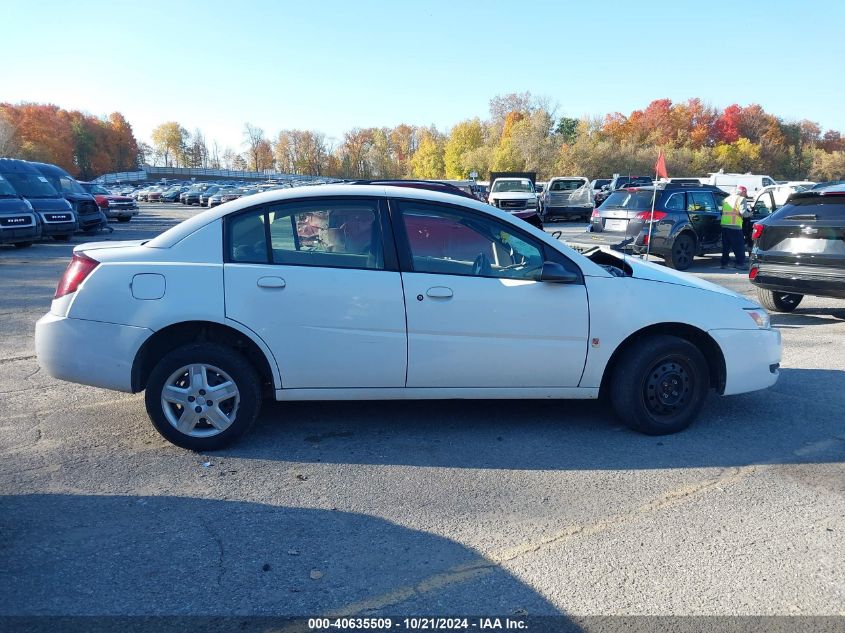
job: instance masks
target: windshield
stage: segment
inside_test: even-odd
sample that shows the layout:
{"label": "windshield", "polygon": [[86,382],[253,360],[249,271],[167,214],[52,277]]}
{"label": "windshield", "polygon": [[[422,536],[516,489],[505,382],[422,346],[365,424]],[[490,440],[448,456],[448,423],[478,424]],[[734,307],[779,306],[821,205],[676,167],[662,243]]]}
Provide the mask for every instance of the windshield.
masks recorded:
{"label": "windshield", "polygon": [[639,211],[646,210],[650,210],[652,206],[653,190],[642,190],[630,192],[624,191],[615,191],[609,195],[607,199],[601,206],[602,209],[614,208]]}
{"label": "windshield", "polygon": [[60,196],[50,183],[46,177],[34,173],[16,172],[2,172],[1,176],[10,184],[18,194],[27,198],[56,198]]}
{"label": "windshield", "polygon": [[83,186],[89,193],[97,195],[112,195],[108,190],[101,186],[92,184],[88,184]]}
{"label": "windshield", "polygon": [[526,192],[533,193],[534,190],[529,179],[514,179],[512,180],[498,180],[494,183],[492,191],[495,193],[500,192]]}
{"label": "windshield", "polygon": [[17,197],[18,195],[15,190],[8,181],[7,181],[0,175],[0,197]]}
{"label": "windshield", "polygon": [[568,179],[566,180],[554,180],[549,186],[549,191],[566,191],[578,189],[587,183],[583,180],[579,179]]}
{"label": "windshield", "polygon": [[87,193],[80,184],[69,176],[60,176],[48,175],[47,178],[52,186],[58,191],[62,193],[83,194]]}

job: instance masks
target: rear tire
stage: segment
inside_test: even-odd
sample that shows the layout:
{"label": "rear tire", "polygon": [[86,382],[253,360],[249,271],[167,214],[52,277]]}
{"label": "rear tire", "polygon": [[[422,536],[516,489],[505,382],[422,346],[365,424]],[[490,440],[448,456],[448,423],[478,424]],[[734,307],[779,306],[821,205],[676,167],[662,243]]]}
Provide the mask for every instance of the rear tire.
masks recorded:
{"label": "rear tire", "polygon": [[671,268],[682,271],[687,269],[692,265],[695,254],[695,241],[688,233],[683,233],[676,237],[672,244],[671,251],[666,255],[665,260],[666,265]]}
{"label": "rear tire", "polygon": [[152,370],[146,386],[145,401],[148,414],[156,430],[171,443],[189,450],[204,451],[221,449],[233,443],[247,431],[256,419],[262,403],[259,378],[254,368],[241,354],[229,347],[212,343],[194,343],[176,349],[165,355]]}
{"label": "rear tire", "polygon": [[770,311],[786,313],[794,311],[802,301],[803,295],[791,293],[778,292],[758,287],[757,290],[758,299],[763,307]]}
{"label": "rear tire", "polygon": [[632,429],[650,435],[661,435],[674,433],[685,429],[698,415],[704,402],[709,386],[709,375],[707,362],[700,350],[689,341],[673,336],[661,335],[646,338],[624,352],[613,370],[611,388],[611,401],[617,416]]}

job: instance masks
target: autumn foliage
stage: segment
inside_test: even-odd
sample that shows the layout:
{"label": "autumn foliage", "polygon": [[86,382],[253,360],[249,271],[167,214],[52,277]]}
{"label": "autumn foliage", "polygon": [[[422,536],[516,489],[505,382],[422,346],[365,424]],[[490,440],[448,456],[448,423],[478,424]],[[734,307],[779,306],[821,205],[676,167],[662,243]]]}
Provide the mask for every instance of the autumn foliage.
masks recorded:
{"label": "autumn foliage", "polygon": [[138,161],[138,147],[130,125],[120,113],[113,113],[103,119],[77,111],[67,111],[56,106],[28,103],[18,104],[0,103],[0,148],[2,155],[56,164],[80,179],[88,179],[104,173],[136,169]]}
{"label": "autumn foliage", "polygon": [[789,121],[767,112],[759,105],[732,104],[720,110],[696,98],[677,103],[662,98],[628,114],[613,112],[600,117],[577,119],[557,116],[557,108],[527,92],[495,96],[490,102],[489,118],[461,120],[447,134],[432,126],[410,126],[354,128],[335,140],[316,130],[285,129],[267,136],[263,129],[246,122],[241,148],[221,148],[215,140],[208,141],[200,129],[190,132],[177,121],[164,122],[153,130],[150,145],[135,142],[130,125],[117,112],[104,119],[50,105],[24,104],[0,104],[0,154],[53,162],[82,177],[133,169],[144,163],[172,166],[282,171],[287,173],[352,178],[465,178],[475,171],[483,180],[492,170],[536,171],[542,179],[557,175],[578,175],[592,178],[607,177],[614,173],[650,174],[659,151],[663,149],[670,174],[677,176],[702,176],[714,171],[762,173],[776,178],[826,180],[845,178],[845,144],[838,130],[823,130],[811,120]]}

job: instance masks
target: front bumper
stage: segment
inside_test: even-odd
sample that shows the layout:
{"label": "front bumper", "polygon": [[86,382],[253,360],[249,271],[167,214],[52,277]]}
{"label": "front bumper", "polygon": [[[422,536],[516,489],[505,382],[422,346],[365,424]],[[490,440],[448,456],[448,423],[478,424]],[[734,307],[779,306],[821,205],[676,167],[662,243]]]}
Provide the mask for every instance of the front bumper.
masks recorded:
{"label": "front bumper", "polygon": [[723,395],[731,395],[764,389],[773,385],[778,381],[782,349],[780,332],[774,329],[764,330],[748,330],[716,329],[708,332],[721,348],[725,360],[726,378]]}
{"label": "front bumper", "polygon": [[[54,221],[48,221],[43,213],[41,214],[42,224],[42,236],[47,237],[59,235],[71,235],[75,233],[78,228],[78,223],[75,218],[71,221],[58,222]],[[48,213],[47,215],[52,215]]]}
{"label": "front bumper", "polygon": [[138,214],[139,211],[137,207],[135,208],[113,208],[103,209],[104,212],[107,218],[111,219],[115,219],[123,217],[133,217]]}
{"label": "front bumper", "polygon": [[0,227],[0,243],[4,243],[9,244],[13,243],[37,241],[42,235],[41,225],[32,225],[26,227],[14,228]]}
{"label": "front bumper", "polygon": [[61,380],[132,393],[131,374],[133,362],[141,346],[153,332],[145,328],[57,316],[49,312],[36,323],[35,346],[39,365],[51,376]]}

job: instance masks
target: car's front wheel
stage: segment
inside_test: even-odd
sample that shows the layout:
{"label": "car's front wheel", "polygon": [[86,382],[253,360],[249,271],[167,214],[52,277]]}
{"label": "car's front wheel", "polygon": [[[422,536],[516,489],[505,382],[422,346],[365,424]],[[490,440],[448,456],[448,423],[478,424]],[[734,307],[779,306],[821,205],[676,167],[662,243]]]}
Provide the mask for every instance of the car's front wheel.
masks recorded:
{"label": "car's front wheel", "polygon": [[23,242],[18,242],[14,244],[15,247],[20,249],[30,247],[33,245],[33,241],[27,241]]}
{"label": "car's front wheel", "polygon": [[791,312],[796,309],[803,299],[803,295],[791,293],[778,292],[758,287],[757,290],[758,298],[762,306],[768,310],[776,312]]}
{"label": "car's front wheel", "polygon": [[257,417],[261,404],[260,383],[255,370],[243,356],[231,348],[211,343],[196,343],[177,348],[163,357],[151,372],[146,388],[145,401],[148,414],[153,424],[160,434],[175,445],[197,451],[220,449],[234,442],[246,432]]}
{"label": "car's front wheel", "polygon": [[131,216],[120,216],[117,218],[118,222],[125,223],[129,222],[131,220]]}
{"label": "car's front wheel", "polygon": [[687,427],[697,417],[709,389],[709,375],[707,362],[700,350],[689,341],[673,336],[661,335],[646,338],[624,352],[613,371],[611,388],[611,398],[615,413],[632,429],[651,435],[661,435],[677,432]]}

